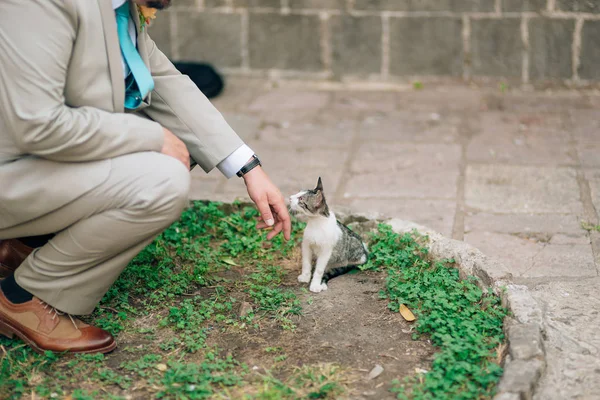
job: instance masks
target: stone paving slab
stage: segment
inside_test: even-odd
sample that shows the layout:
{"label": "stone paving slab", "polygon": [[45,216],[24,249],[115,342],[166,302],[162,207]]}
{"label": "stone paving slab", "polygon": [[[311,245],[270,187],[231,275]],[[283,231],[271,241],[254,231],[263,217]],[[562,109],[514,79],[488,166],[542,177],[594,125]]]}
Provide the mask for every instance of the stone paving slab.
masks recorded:
{"label": "stone paving slab", "polygon": [[571,214],[562,215],[560,214],[496,214],[481,212],[468,212],[465,221],[465,231],[472,231],[506,233],[544,233],[551,237],[555,234],[559,233],[580,236],[585,236],[586,232],[581,228],[580,221],[577,215]]}
{"label": "stone paving slab", "polygon": [[[478,248],[491,259],[498,261],[499,274],[511,273],[515,282],[532,288],[535,300],[543,305],[544,343],[548,364],[535,399],[600,399],[600,344],[596,342],[600,331],[600,232],[588,232],[581,227],[581,221],[596,222],[600,205],[600,94],[594,92],[558,90],[540,92],[513,90],[503,92],[494,86],[477,88],[469,85],[425,83],[420,91],[407,84],[385,87],[303,82],[275,82],[236,79],[229,81],[224,95],[214,100],[217,108],[264,161],[265,168],[285,196],[314,186],[317,176],[323,176],[328,201],[336,208],[400,218],[416,222]],[[206,175],[198,167],[193,173],[192,198],[228,201],[248,197],[241,179],[225,180],[217,170]]]}
{"label": "stone paving slab", "polygon": [[568,168],[537,167],[527,166],[495,164],[496,165],[468,165],[466,172],[466,185],[465,196],[467,206],[484,211],[507,213],[528,213],[532,212],[545,213],[582,213],[582,208],[575,170]]}
{"label": "stone paving slab", "polygon": [[460,149],[458,145],[391,143],[368,142],[361,145],[352,159],[352,164],[350,169],[351,175],[344,192],[344,198],[365,197],[405,197],[451,199],[456,197],[456,185],[459,174]]}
{"label": "stone paving slab", "polygon": [[431,87],[428,85],[422,90],[410,90],[398,91],[396,101],[399,110],[425,112],[436,112],[440,113],[453,112],[475,112],[486,109],[485,101],[486,95],[484,92],[472,89],[464,85],[441,86],[433,85]]}
{"label": "stone paving slab", "polygon": [[590,93],[586,96],[584,96],[591,106],[592,107],[585,107],[583,108],[600,109],[600,96],[597,91],[593,91],[595,92]]}
{"label": "stone paving slab", "polygon": [[255,100],[258,95],[268,89],[269,85],[263,81],[257,80],[245,80],[242,82],[231,81],[227,80],[222,94],[216,98],[210,100],[217,109],[223,112],[228,111],[246,110],[249,103]]}
{"label": "stone paving slab", "polygon": [[321,114],[321,109],[317,108],[306,108],[304,109],[291,109],[285,110],[271,109],[261,110],[253,113],[262,118],[264,127],[269,125],[285,127],[295,123],[303,123],[307,121],[311,121]]}
{"label": "stone paving slab", "polygon": [[261,131],[262,118],[253,115],[249,115],[233,113],[224,113],[223,115],[229,124],[242,139],[246,142],[258,139]]}
{"label": "stone paving slab", "polygon": [[578,143],[578,152],[581,162],[584,167],[595,168],[600,168],[600,142],[598,143]]}
{"label": "stone paving slab", "polygon": [[305,121],[284,121],[279,124],[271,124],[267,123],[257,136],[257,140],[270,146],[285,148],[304,148],[308,149],[319,148],[333,148],[345,150],[349,150],[358,122],[352,119],[336,118],[332,118],[327,115],[320,115]]}
{"label": "stone paving slab", "polygon": [[527,276],[536,277],[561,277],[565,276],[572,277],[597,277],[597,272],[591,247],[588,240],[588,244],[560,245],[547,244],[533,260],[533,264],[531,270],[527,271]]}
{"label": "stone paving slab", "polygon": [[561,90],[535,91],[521,91],[517,90],[506,93],[492,92],[484,90],[485,108],[489,110],[497,110],[505,112],[537,112],[541,113],[556,112],[561,112],[573,110],[588,110],[594,107],[594,102],[584,93],[575,91]]}
{"label": "stone paving slab", "polygon": [[557,233],[551,237],[548,243],[552,244],[561,245],[585,245],[589,248],[590,242],[590,238],[588,234],[569,234]]}
{"label": "stone paving slab", "polygon": [[465,234],[464,240],[477,248],[485,254],[489,254],[501,260],[514,275],[520,277],[532,268],[533,258],[541,250],[541,246],[532,241],[525,240],[513,235],[490,232],[474,232]]}
{"label": "stone paving slab", "polygon": [[574,137],[577,142],[577,150],[582,166],[589,168],[600,168],[600,117],[597,110],[571,110],[570,114]]}
{"label": "stone paving slab", "polygon": [[370,198],[365,198],[363,199],[354,199],[349,204],[352,210],[366,213],[376,211],[386,216],[393,216],[401,219],[415,222],[421,225],[429,227],[442,234],[448,237],[452,237],[452,232],[456,207],[456,201],[452,200],[421,199],[407,198],[388,199]]}
{"label": "stone paving slab", "polygon": [[381,114],[377,115],[370,115],[365,118],[360,126],[360,135],[361,139],[371,141],[399,141],[433,143],[457,143],[461,132],[461,127],[464,118],[460,115],[448,113],[399,111],[399,112]]}
{"label": "stone paving slab", "polygon": [[600,336],[598,332],[600,325],[600,277],[588,280],[557,282],[532,287],[532,294],[542,308],[544,315],[544,325],[546,340],[546,347],[548,363],[546,373],[542,378],[534,400],[593,399],[600,399]]}
{"label": "stone paving slab", "polygon": [[342,110],[354,113],[358,111],[373,110],[380,112],[393,112],[396,108],[396,95],[392,92],[385,93],[369,91],[342,91],[334,93],[332,107],[335,110]]}
{"label": "stone paving slab", "polygon": [[600,116],[597,110],[568,110],[571,118],[571,123],[573,127],[573,134],[576,140],[580,143],[600,143]]}
{"label": "stone paving slab", "polygon": [[600,169],[589,169],[585,171],[585,175],[589,183],[591,191],[592,200],[597,211],[600,211]]}
{"label": "stone paving slab", "polygon": [[[495,256],[509,266],[514,276],[524,278],[590,276],[596,276],[596,268],[588,234],[581,226],[580,217],[574,214],[563,215],[551,214],[493,214],[471,212],[465,216],[465,240],[487,254]],[[564,267],[569,263],[569,268]]]}
{"label": "stone paving slab", "polygon": [[501,164],[513,163],[518,164],[551,165],[573,165],[576,161],[575,153],[568,145],[571,140],[571,134],[561,127],[562,121],[558,114],[530,114],[487,112],[480,114],[481,122],[480,133],[474,136],[468,146],[467,155],[468,161],[481,162],[489,162]]}
{"label": "stone paving slab", "polygon": [[278,90],[259,94],[248,106],[248,111],[279,110],[288,110],[305,109],[309,108],[314,109],[319,109],[324,107],[330,103],[330,94],[325,92],[290,90]]}
{"label": "stone paving slab", "polygon": [[582,238],[578,241],[567,243],[553,244],[539,238],[499,233],[475,231],[465,234],[465,241],[473,245],[485,254],[492,255],[503,261],[515,276],[523,278],[558,277],[596,277],[597,273],[591,248],[587,237]]}
{"label": "stone paving slab", "polygon": [[215,178],[214,174],[211,174],[211,176],[207,176],[204,171],[201,170],[200,167],[196,167],[192,172],[192,181],[191,185],[190,198],[195,199],[211,199],[217,188],[219,184],[219,179]]}

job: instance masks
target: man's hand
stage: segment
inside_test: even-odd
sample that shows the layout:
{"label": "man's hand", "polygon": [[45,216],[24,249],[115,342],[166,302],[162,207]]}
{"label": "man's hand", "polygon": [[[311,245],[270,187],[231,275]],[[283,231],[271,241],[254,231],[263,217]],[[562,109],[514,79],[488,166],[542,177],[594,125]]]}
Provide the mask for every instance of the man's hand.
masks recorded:
{"label": "man's hand", "polygon": [[273,230],[266,236],[269,241],[283,230],[285,240],[290,240],[291,230],[291,220],[283,197],[279,190],[270,180],[267,175],[261,167],[257,166],[243,176],[246,184],[249,196],[256,205],[260,213],[260,218],[261,222],[257,225],[257,229],[264,229],[268,227],[273,227]]}
{"label": "man's hand", "polygon": [[175,158],[182,162],[189,171],[190,167],[190,160],[189,153],[185,144],[176,136],[169,130],[163,127],[164,133],[164,142],[161,151],[162,154],[165,154]]}

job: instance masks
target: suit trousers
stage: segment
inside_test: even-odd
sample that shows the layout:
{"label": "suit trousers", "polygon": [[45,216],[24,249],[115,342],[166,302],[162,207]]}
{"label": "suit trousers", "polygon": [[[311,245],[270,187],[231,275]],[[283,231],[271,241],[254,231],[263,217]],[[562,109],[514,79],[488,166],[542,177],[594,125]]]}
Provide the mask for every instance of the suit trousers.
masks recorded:
{"label": "suit trousers", "polygon": [[[190,172],[182,163],[174,158],[155,152],[140,152],[117,157],[98,164],[98,168],[110,168],[107,179],[102,183],[73,201],[56,210],[19,225],[0,230],[0,239],[57,233],[46,245],[33,251],[15,272],[15,279],[20,286],[57,309],[70,314],[82,315],[91,313],[100,300],[130,261],[161,232],[179,218],[188,201],[190,182]],[[65,190],[66,185],[59,187],[47,187],[47,193],[51,197],[54,190]]]}

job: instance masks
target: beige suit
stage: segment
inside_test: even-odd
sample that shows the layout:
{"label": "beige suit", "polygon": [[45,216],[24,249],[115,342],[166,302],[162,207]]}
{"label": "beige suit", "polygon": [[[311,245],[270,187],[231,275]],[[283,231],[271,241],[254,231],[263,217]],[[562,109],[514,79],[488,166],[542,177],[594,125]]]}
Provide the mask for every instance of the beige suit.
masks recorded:
{"label": "beige suit", "polygon": [[124,79],[114,11],[110,0],[1,0],[0,5],[0,239],[59,232],[47,245],[32,254],[17,271],[16,278],[20,285],[57,308],[75,314],[89,313],[131,258],[177,217],[183,208],[189,187],[189,172],[175,159],[159,154],[163,141],[163,125],[185,142],[192,157],[205,171],[209,171],[244,143],[188,77],[180,74],[157,47],[144,29],[140,29],[135,7],[131,5],[138,36],[138,50],[153,76],[156,87],[135,113],[124,113]]}

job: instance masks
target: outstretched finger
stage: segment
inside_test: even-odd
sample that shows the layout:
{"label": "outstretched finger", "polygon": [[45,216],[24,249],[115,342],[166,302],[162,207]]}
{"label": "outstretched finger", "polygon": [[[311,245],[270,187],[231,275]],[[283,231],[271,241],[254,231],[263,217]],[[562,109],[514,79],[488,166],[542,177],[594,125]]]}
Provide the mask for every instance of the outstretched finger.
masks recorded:
{"label": "outstretched finger", "polygon": [[275,222],[267,197],[262,197],[255,202],[258,209],[260,213],[260,217],[264,223],[268,226],[273,226]]}
{"label": "outstretched finger", "polygon": [[283,225],[281,221],[278,221],[274,226],[272,231],[267,235],[267,239],[270,240],[273,238],[282,231]]}
{"label": "outstretched finger", "polygon": [[288,210],[284,202],[283,198],[280,198],[280,200],[271,205],[277,215],[278,219],[282,224],[282,231],[283,229],[285,240],[289,240],[291,236],[291,219],[289,215]]}

